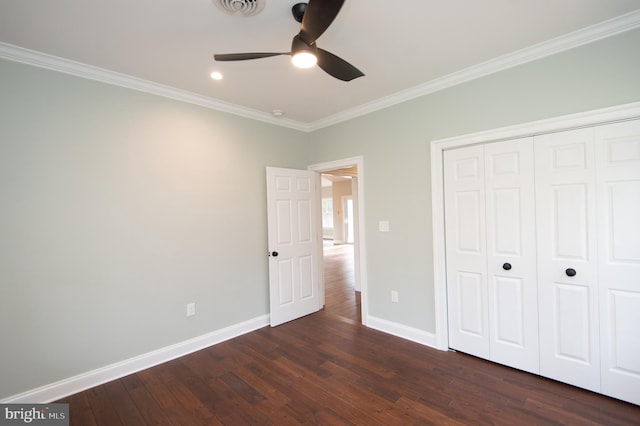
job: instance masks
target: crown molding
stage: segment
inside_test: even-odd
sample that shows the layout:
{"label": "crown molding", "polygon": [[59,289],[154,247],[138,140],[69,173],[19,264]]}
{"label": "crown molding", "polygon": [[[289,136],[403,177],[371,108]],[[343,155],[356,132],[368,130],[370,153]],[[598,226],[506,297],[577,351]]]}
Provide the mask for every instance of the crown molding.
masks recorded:
{"label": "crown molding", "polygon": [[640,9],[620,16],[514,52],[493,59],[458,71],[413,87],[350,109],[314,122],[309,125],[309,131],[313,131],[362,116],[370,113],[451,87],[530,62],[628,31],[640,27]]}
{"label": "crown molding", "polygon": [[304,132],[310,132],[349,120],[460,84],[577,47],[640,27],[640,9],[620,16],[573,32],[464,69],[356,107],[338,113],[310,123],[302,122],[281,117],[277,118],[268,113],[230,103],[150,81],[74,61],[0,42],[0,58],[30,65],[164,97],[255,120]]}
{"label": "crown molding", "polygon": [[22,63],[79,77],[139,91],[187,103],[260,121],[301,131],[308,131],[308,125],[297,121],[285,118],[277,118],[268,113],[244,107],[162,84],[63,58],[5,43],[0,42],[0,58]]}

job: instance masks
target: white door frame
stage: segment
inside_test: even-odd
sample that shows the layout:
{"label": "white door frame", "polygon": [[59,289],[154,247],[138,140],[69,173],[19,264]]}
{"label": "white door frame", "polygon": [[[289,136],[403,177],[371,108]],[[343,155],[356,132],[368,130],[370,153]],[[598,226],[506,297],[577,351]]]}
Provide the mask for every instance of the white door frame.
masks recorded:
{"label": "white door frame", "polygon": [[449,138],[431,141],[431,183],[433,246],[434,276],[433,277],[436,327],[435,338],[436,349],[447,350],[449,346],[448,333],[447,291],[446,272],[444,223],[443,158],[444,150],[478,144],[538,135],[613,122],[640,118],[640,101],[628,104],[558,117]]}
{"label": "white door frame", "polygon": [[[353,203],[353,195],[341,195],[341,200],[343,215],[343,223],[342,225],[344,238],[343,239],[345,244],[348,244],[349,241],[348,236],[348,230],[355,227],[355,223],[352,217],[348,216],[346,212],[347,212],[347,201],[351,199]],[[355,242],[355,229],[351,229],[354,235],[354,244]],[[355,215],[355,210],[354,208],[351,215]],[[352,223],[352,227],[349,226],[349,219]]]}
{"label": "white door frame", "polygon": [[[356,281],[355,288],[360,288],[361,294],[361,316],[363,325],[368,325],[368,311],[366,253],[365,234],[364,203],[364,160],[362,156],[358,156],[329,162],[315,164],[308,166],[309,170],[321,173],[353,166],[357,166],[357,198],[354,202],[357,203],[357,221],[354,245],[354,256],[357,256],[353,264],[356,269],[354,274]],[[320,247],[319,268],[321,272],[320,281],[321,292],[324,298],[324,276],[322,272],[323,268],[322,247]],[[322,225],[320,222],[319,227],[320,236],[322,231]],[[318,197],[321,197],[321,191],[318,187]],[[318,179],[318,185],[320,185],[320,179]],[[321,199],[317,202],[321,205]],[[321,238],[319,244],[323,244]]]}

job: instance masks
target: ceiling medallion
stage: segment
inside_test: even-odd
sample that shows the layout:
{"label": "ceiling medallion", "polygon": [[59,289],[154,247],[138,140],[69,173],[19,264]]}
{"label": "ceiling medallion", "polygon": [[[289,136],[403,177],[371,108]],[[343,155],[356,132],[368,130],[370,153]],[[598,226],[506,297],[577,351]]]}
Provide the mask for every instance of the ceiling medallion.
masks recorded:
{"label": "ceiling medallion", "polygon": [[240,12],[247,16],[252,16],[258,14],[264,8],[265,4],[265,0],[212,0],[214,4],[227,12],[231,14],[238,12]]}

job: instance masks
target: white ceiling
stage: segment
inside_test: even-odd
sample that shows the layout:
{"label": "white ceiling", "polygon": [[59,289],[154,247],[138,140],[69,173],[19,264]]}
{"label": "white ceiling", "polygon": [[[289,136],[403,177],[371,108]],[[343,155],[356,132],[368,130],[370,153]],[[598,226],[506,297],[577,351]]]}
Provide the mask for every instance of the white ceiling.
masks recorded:
{"label": "white ceiling", "polygon": [[[292,37],[300,30],[289,11],[296,0],[267,0],[264,10],[256,16],[229,15],[205,0],[0,0],[0,40],[5,50],[17,46],[168,86],[235,110],[273,119],[270,114],[275,109],[284,110],[284,119],[290,126],[308,127],[380,102],[403,92],[408,97],[415,88],[535,45],[572,33],[614,18],[626,22],[627,28],[640,26],[640,0],[404,0],[347,0],[333,24],[318,40],[318,46],[343,58],[364,72],[366,76],[349,82],[337,81],[318,68],[300,70],[293,67],[288,56],[238,62],[214,62],[213,53],[289,51]],[[214,69],[222,72],[225,78],[217,83],[208,76]]]}

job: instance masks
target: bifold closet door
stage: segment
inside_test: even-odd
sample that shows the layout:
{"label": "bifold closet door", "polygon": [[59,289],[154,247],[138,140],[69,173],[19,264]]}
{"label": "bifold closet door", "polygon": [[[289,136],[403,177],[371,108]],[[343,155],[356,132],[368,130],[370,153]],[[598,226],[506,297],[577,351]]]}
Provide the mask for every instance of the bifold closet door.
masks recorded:
{"label": "bifold closet door", "polygon": [[544,376],[595,391],[600,391],[600,362],[596,228],[595,165],[593,139],[594,129],[582,129],[535,137],[536,218],[537,232],[540,347],[540,373]]}
{"label": "bifold closet door", "polygon": [[536,272],[536,250],[533,145],[531,137],[503,142],[486,144],[484,148],[485,162],[487,269],[491,360],[533,373],[539,373],[538,316],[538,298]]}
{"label": "bifold closet door", "polygon": [[602,126],[595,129],[597,174],[596,178],[598,213],[598,266],[599,282],[601,358],[602,362],[601,377],[602,393],[640,405],[640,120]]}
{"label": "bifold closet door", "polygon": [[446,222],[445,229],[447,268],[447,288],[449,331],[449,346],[454,349],[490,360],[489,319],[487,300],[487,282],[484,171],[484,148],[480,145],[444,152],[445,211]]}
{"label": "bifold closet door", "polygon": [[532,139],[523,139],[462,148],[444,152],[447,277],[449,326],[449,343],[451,348],[534,373],[538,373],[538,331],[535,250],[533,155]]}

